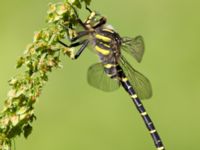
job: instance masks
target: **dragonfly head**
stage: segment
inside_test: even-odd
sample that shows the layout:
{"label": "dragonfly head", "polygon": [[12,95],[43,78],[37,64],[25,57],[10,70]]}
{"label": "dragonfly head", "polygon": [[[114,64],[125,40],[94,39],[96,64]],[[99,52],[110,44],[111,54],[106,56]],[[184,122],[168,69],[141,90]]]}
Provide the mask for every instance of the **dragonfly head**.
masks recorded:
{"label": "dragonfly head", "polygon": [[95,11],[92,11],[88,17],[86,23],[87,24],[88,24],[93,27],[100,25],[104,25],[106,22],[106,18],[99,13]]}

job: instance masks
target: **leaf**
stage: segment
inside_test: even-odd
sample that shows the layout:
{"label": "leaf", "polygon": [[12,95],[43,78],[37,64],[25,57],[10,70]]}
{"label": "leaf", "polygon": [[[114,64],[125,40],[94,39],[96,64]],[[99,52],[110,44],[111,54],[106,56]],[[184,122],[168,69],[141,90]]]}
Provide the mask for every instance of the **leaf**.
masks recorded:
{"label": "leaf", "polygon": [[23,65],[25,61],[24,57],[20,57],[20,58],[17,62],[16,68],[19,68]]}
{"label": "leaf", "polygon": [[20,136],[22,132],[22,130],[21,125],[17,124],[19,125],[15,126],[12,128],[11,129],[8,134],[7,137],[9,138],[13,138],[17,136],[17,135]]}
{"label": "leaf", "polygon": [[26,124],[28,125],[24,126],[23,130],[24,132],[24,137],[27,138],[28,138],[28,137],[31,133],[33,129],[31,125],[30,124]]}

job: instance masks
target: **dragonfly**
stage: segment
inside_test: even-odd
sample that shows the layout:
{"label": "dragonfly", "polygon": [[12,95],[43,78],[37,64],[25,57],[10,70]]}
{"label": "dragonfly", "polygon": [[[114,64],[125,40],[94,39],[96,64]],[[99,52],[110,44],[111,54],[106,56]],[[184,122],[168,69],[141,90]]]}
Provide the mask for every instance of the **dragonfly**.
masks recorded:
{"label": "dragonfly", "polygon": [[135,105],[141,116],[153,140],[157,150],[165,150],[163,143],[150,117],[142,104],[141,99],[149,99],[152,95],[152,89],[150,81],[142,74],[132,67],[130,63],[125,59],[123,52],[130,54],[139,63],[141,62],[143,57],[144,51],[144,42],[142,36],[137,36],[133,38],[127,37],[122,37],[114,30],[112,26],[107,24],[107,18],[94,11],[93,11],[86,6],[86,8],[89,12],[89,15],[85,21],[82,21],[78,15],[77,10],[72,6],[71,6],[74,10],[77,20],[78,24],[82,27],[83,30],[78,32],[75,37],[70,37],[68,33],[68,37],[71,43],[72,44],[68,45],[60,39],[58,42],[67,48],[71,48],[80,46],[79,50],[78,50],[74,56],[74,59],[78,59],[84,50],[88,47],[92,47],[93,51],[98,55],[100,62],[94,64],[89,67],[87,74],[87,81],[91,86],[106,92],[114,91],[120,87],[123,87],[125,91],[129,94],[131,99]]}

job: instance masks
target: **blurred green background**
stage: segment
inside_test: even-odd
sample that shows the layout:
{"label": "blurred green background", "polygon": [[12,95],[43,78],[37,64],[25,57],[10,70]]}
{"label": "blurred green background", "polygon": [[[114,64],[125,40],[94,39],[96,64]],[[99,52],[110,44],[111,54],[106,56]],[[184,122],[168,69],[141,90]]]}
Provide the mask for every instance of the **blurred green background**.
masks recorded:
{"label": "blurred green background", "polygon": [[[108,17],[108,22],[113,25],[118,32],[122,35],[131,36],[135,36],[140,34],[144,36],[146,47],[146,51],[142,64],[137,64],[130,56],[128,58],[134,66],[149,78],[152,82],[154,95],[151,100],[143,101],[157,128],[168,150],[199,150],[200,128],[200,108],[199,110],[200,100],[199,92],[200,84],[200,41],[200,1],[196,0],[148,0],[125,0],[121,1],[111,0],[93,0],[91,8],[97,10]],[[68,58],[62,57],[64,69],[54,71],[50,76],[50,80],[47,84],[39,101],[36,105],[36,114],[38,119],[33,123],[34,129],[28,140],[21,138],[16,139],[17,150],[53,150],[57,149],[84,150],[153,150],[155,149],[151,138],[129,97],[122,89],[111,93],[105,93],[88,86],[86,79],[86,72],[88,67],[97,61],[97,57],[92,52],[86,51],[78,61],[72,61]],[[32,42],[33,32],[41,29],[46,26],[45,21],[46,17],[47,5],[52,0],[17,0],[11,1],[1,0],[0,5],[0,84],[0,104],[2,105],[9,87],[7,81],[17,73],[14,67],[18,58],[22,55],[25,48],[28,43]]]}

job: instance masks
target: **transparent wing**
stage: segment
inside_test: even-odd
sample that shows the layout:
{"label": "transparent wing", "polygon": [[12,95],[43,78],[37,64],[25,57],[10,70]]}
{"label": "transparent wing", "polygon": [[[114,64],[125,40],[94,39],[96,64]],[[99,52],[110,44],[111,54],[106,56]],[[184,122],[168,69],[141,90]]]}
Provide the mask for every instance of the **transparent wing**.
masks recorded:
{"label": "transparent wing", "polygon": [[109,92],[113,91],[119,88],[120,84],[118,80],[112,79],[108,77],[104,71],[103,65],[100,63],[96,63],[98,64],[95,64],[90,67],[89,68],[87,74],[87,80],[89,84],[90,86],[91,84],[91,86],[104,91]]}
{"label": "transparent wing", "polygon": [[122,40],[122,48],[121,46],[122,50],[123,50],[128,53],[132,56],[139,62],[141,62],[144,52],[144,43],[143,38],[142,36],[138,36],[134,38],[127,37],[123,37]]}
{"label": "transparent wing", "polygon": [[152,89],[150,81],[143,75],[134,69],[127,61],[123,56],[121,56],[120,61],[120,65],[122,68],[125,74],[130,82],[136,93],[140,99],[147,99],[151,97],[152,95]]}

